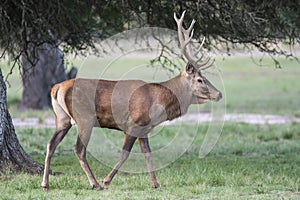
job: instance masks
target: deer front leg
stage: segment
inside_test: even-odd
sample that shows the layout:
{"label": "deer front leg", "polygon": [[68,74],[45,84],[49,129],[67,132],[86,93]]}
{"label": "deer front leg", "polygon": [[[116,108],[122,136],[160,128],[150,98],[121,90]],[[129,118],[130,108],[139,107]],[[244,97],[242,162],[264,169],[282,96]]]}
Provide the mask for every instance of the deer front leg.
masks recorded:
{"label": "deer front leg", "polygon": [[78,158],[81,166],[87,176],[91,186],[94,189],[102,190],[103,188],[99,185],[94,176],[90,168],[86,158],[86,147],[81,140],[81,139],[82,138],[78,137],[75,147],[75,149],[74,151]]}
{"label": "deer front leg", "polygon": [[152,164],[151,152],[149,144],[148,137],[144,138],[138,138],[138,140],[141,150],[145,157],[148,170],[151,180],[151,184],[153,188],[159,188],[161,187],[159,183],[157,182],[156,178]]}
{"label": "deer front leg", "polygon": [[131,151],[133,145],[136,139],[137,138],[128,134],[125,134],[123,146],[120,158],[119,160],[112,170],[105,178],[103,181],[103,187],[107,189],[110,183],[115,175],[118,171],[119,169],[122,165],[127,159],[128,158]]}
{"label": "deer front leg", "polygon": [[[78,136],[74,151],[79,160],[81,166],[87,176],[91,186],[93,189],[97,189],[102,190],[103,188],[99,185],[94,176],[90,168],[86,158],[86,150],[88,143],[90,139],[92,128],[92,124],[94,123],[78,123]],[[92,122],[92,121],[93,120],[89,121]]]}

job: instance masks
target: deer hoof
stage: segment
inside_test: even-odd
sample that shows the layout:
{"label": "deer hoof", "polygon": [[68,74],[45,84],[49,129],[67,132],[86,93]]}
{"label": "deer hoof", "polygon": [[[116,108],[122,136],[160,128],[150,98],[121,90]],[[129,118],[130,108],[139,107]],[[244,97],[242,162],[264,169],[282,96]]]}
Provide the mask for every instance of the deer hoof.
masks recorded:
{"label": "deer hoof", "polygon": [[101,186],[97,186],[99,187],[93,188],[100,191],[105,189],[105,188]]}
{"label": "deer hoof", "polygon": [[44,191],[44,192],[48,192],[49,190],[49,185],[45,186],[41,186]]}
{"label": "deer hoof", "polygon": [[152,187],[155,188],[161,188],[161,186],[158,182],[154,182],[156,183],[153,183]]}
{"label": "deer hoof", "polygon": [[109,184],[111,183],[103,181],[103,189],[108,189],[109,188]]}
{"label": "deer hoof", "polygon": [[104,188],[102,186],[98,185],[92,185],[92,189],[99,190],[103,190]]}

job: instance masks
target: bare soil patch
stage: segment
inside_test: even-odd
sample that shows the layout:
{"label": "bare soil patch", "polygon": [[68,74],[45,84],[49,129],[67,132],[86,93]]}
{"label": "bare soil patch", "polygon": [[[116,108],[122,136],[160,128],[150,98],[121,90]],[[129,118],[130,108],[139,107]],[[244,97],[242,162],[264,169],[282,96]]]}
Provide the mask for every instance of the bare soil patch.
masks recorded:
{"label": "bare soil patch", "polygon": [[[300,123],[300,118],[289,116],[280,115],[260,114],[252,114],[246,113],[238,114],[228,113],[223,116],[219,116],[215,120],[210,113],[189,113],[177,119],[163,123],[163,125],[167,125],[182,124],[208,123],[214,120],[222,121],[227,122],[241,122],[251,124],[281,124]],[[51,128],[55,128],[55,122],[54,118],[47,118],[43,119],[33,118],[28,118],[24,119],[14,118],[13,123],[15,127],[28,128],[41,128],[46,127]]]}

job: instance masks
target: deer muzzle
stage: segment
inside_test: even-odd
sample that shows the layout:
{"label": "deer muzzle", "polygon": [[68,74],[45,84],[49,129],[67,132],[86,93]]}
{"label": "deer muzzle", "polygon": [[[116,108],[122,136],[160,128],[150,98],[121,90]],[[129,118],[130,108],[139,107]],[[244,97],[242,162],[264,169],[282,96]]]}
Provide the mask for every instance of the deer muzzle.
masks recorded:
{"label": "deer muzzle", "polygon": [[223,98],[223,96],[221,92],[219,91],[216,92],[216,94],[215,92],[213,96],[211,96],[211,100],[214,101],[218,102],[219,101]]}

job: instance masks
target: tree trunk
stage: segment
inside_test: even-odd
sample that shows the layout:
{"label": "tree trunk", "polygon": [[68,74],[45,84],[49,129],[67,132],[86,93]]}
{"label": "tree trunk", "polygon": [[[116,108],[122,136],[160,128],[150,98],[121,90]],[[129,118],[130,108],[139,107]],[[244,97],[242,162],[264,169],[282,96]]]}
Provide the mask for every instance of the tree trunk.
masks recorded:
{"label": "tree trunk", "polygon": [[7,168],[11,170],[21,170],[29,173],[36,174],[41,174],[43,170],[43,165],[33,160],[31,156],[26,153],[20,144],[15,133],[14,127],[12,123],[12,120],[9,113],[7,108],[6,93],[6,86],[3,78],[1,68],[0,71],[0,170],[7,169]]}
{"label": "tree trunk", "polygon": [[23,110],[28,108],[35,109],[48,109],[51,105],[50,91],[53,85],[76,76],[77,72],[76,68],[72,68],[68,75],[66,74],[64,66],[63,58],[63,54],[61,50],[56,46],[48,43],[44,43],[35,49],[36,54],[37,62],[29,62],[35,60],[33,56],[29,58],[27,57],[33,54],[32,52],[28,52],[27,56],[23,54],[22,56],[23,84],[23,90],[22,99],[18,109]]}

